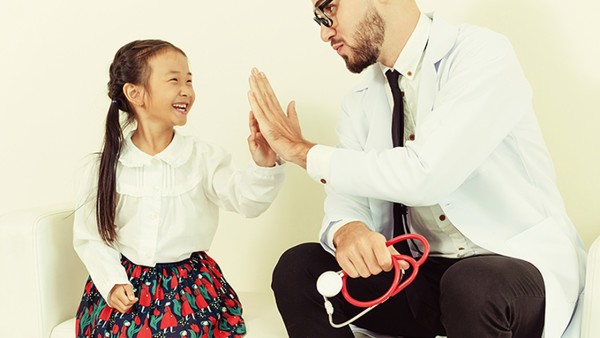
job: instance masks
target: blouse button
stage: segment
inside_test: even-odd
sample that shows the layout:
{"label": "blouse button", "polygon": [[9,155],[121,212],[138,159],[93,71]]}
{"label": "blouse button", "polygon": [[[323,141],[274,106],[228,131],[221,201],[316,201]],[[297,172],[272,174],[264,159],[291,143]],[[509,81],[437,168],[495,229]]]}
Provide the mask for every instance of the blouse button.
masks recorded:
{"label": "blouse button", "polygon": [[439,217],[440,222],[441,221],[445,221],[446,220],[446,216],[443,214],[442,213]]}
{"label": "blouse button", "polygon": [[321,180],[320,178],[320,182],[323,184],[326,184],[327,183],[326,179],[322,178]]}

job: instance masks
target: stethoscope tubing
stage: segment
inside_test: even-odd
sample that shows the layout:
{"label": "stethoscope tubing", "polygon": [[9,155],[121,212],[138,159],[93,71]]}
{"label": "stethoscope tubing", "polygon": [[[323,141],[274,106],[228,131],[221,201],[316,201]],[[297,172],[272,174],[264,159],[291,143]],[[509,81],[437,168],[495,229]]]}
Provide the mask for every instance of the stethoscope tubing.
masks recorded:
{"label": "stethoscope tubing", "polygon": [[[389,289],[378,298],[368,301],[358,301],[349,294],[346,284],[348,276],[345,272],[342,271],[342,295],[349,303],[357,307],[368,308],[375,306],[384,302],[389,298],[394,296],[407,287],[417,276],[419,268],[425,261],[428,257],[430,249],[428,242],[424,237],[418,234],[411,233],[398,236],[391,239],[386,242],[386,246],[391,246],[401,241],[406,240],[415,239],[419,241],[423,244],[423,252],[419,260],[416,260],[410,256],[399,254],[392,255],[393,260],[394,278]],[[404,272],[400,265],[400,261],[405,260],[413,269],[413,270],[409,277],[400,282]]]}

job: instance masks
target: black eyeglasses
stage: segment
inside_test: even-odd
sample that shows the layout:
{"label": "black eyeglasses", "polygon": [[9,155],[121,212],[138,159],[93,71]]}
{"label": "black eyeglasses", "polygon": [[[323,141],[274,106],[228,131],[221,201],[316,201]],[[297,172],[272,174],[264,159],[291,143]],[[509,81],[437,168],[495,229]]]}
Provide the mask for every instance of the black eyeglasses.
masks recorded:
{"label": "black eyeglasses", "polygon": [[333,19],[329,16],[332,12],[332,8],[327,8],[329,5],[333,0],[325,0],[320,4],[316,6],[315,5],[314,12],[313,10],[315,16],[313,19],[318,23],[316,24],[322,25],[327,27],[331,27],[333,24]]}

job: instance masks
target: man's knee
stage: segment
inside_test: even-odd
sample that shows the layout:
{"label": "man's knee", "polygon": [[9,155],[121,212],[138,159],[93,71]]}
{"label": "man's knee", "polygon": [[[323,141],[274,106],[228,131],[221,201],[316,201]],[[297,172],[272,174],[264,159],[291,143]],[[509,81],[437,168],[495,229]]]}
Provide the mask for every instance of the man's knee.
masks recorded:
{"label": "man's knee", "polygon": [[537,269],[529,263],[521,260],[499,256],[480,256],[466,259],[455,264],[447,270],[440,282],[440,287],[442,302],[446,299],[450,299],[452,304],[461,303],[472,307],[505,304],[512,302],[515,298],[537,296],[544,297],[544,290],[543,279]]}
{"label": "man's knee", "polygon": [[495,269],[489,267],[482,260],[476,261],[479,258],[469,258],[455,264],[448,269],[440,281],[440,300],[442,308],[447,307],[454,307],[458,309],[466,307],[473,308],[480,308],[486,305],[495,303],[494,297],[500,293],[501,289],[506,281],[503,280],[504,276]]}
{"label": "man's knee", "polygon": [[272,289],[276,292],[279,290],[291,287],[297,287],[299,283],[306,279],[310,279],[310,275],[311,267],[318,262],[323,260],[324,254],[328,255],[318,243],[303,243],[289,249],[282,254],[273,271],[272,280]]}
{"label": "man's knee", "polygon": [[[539,323],[543,323],[544,301],[545,294],[542,276],[534,266],[525,261],[499,256],[483,256],[466,259],[455,264],[446,271],[440,283],[440,305],[442,313],[442,321],[448,332],[458,336],[471,337],[470,333],[475,332],[481,336],[481,332],[491,335],[501,337],[513,335],[519,337],[535,332],[531,337],[540,336],[536,333],[541,329]],[[470,323],[466,327],[463,323]]]}

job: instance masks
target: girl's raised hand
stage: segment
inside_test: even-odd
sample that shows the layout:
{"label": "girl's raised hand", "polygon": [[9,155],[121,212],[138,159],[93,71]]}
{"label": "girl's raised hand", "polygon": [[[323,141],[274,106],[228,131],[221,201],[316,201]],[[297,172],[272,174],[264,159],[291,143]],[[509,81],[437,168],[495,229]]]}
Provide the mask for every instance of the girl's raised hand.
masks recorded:
{"label": "girl's raised hand", "polygon": [[306,160],[308,151],[314,144],[308,141],[303,138],[295,106],[295,102],[291,101],[287,107],[287,112],[284,112],[265,74],[253,68],[249,79],[250,89],[248,93],[248,97],[253,115],[259,126],[261,133],[272,149],[283,159],[297,164],[306,169]]}
{"label": "girl's raised hand", "polygon": [[258,166],[267,167],[272,167],[276,164],[277,155],[270,146],[260,131],[258,123],[252,111],[250,111],[249,116],[249,124],[250,134],[248,138],[248,143],[251,154],[253,159]]}

